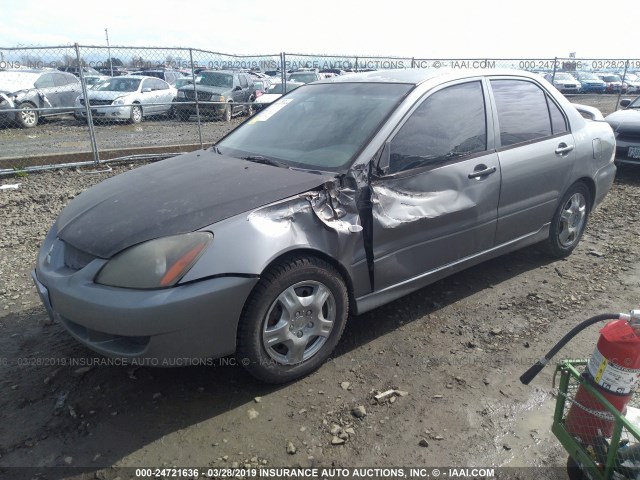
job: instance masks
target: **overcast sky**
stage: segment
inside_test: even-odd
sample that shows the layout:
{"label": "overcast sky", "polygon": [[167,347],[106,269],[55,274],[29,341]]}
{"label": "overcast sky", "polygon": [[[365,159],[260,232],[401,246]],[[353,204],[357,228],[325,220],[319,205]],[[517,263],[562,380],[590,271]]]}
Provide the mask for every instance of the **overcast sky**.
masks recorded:
{"label": "overcast sky", "polygon": [[492,0],[443,0],[431,3],[405,0],[369,1],[332,0],[290,1],[260,0],[178,1],[112,0],[108,2],[77,0],[50,2],[30,0],[0,0],[3,21],[0,30],[0,48],[24,45],[67,45],[75,42],[92,45],[105,45],[105,28],[109,29],[110,45],[179,47],[191,47],[233,54],[271,54],[276,52],[412,56],[424,58],[548,58],[567,56],[574,51],[580,58],[636,58],[640,55],[637,44],[637,28],[625,28],[620,18],[624,17],[612,3],[596,6],[586,2],[566,2],[543,0],[527,2]]}

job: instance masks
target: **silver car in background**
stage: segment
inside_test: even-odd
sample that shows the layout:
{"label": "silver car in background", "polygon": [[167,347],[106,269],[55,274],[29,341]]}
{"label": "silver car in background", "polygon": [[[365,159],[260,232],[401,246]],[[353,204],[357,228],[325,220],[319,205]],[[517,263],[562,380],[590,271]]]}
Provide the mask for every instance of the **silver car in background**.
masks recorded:
{"label": "silver car in background", "polygon": [[591,212],[604,199],[615,178],[613,131],[597,110],[582,106],[590,121],[540,76],[520,71],[488,71],[396,70],[344,75],[298,87],[243,123],[211,148],[174,157],[113,177],[79,195],[65,208],[43,242],[33,276],[46,310],[81,343],[103,354],[148,365],[176,365],[174,359],[203,359],[234,354],[257,379],[276,383],[294,380],[321,366],[337,345],[349,315],[366,312],[468,267],[531,244],[541,243],[553,257],[566,257],[578,246]]}
{"label": "silver car in background", "polygon": [[[126,121],[133,123],[140,123],[145,116],[159,115],[164,114],[172,117],[175,111],[174,103],[177,93],[176,89],[163,80],[153,77],[128,75],[130,76],[110,77],[95,85],[87,91],[93,120]],[[76,114],[76,119],[86,119],[86,111],[80,107],[85,107],[85,100],[82,95],[77,97],[76,102],[77,109]]]}

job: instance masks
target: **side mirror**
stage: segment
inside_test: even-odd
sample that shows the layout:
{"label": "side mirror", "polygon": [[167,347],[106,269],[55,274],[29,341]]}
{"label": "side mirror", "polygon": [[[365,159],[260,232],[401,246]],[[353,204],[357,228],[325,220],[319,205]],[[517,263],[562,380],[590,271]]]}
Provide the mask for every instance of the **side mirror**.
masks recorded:
{"label": "side mirror", "polygon": [[621,107],[626,108],[630,105],[631,101],[630,99],[622,99],[619,104],[620,104]]}
{"label": "side mirror", "polygon": [[148,93],[152,91],[152,89],[150,88],[144,88],[140,91],[143,93]]}
{"label": "side mirror", "polygon": [[234,89],[234,91],[241,91],[242,89],[242,87],[238,85],[238,87],[237,85]]}

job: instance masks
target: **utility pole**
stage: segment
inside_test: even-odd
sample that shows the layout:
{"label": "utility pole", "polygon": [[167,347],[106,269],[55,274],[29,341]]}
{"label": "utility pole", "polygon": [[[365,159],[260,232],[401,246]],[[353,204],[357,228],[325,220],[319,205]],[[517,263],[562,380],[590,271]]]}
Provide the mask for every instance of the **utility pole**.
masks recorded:
{"label": "utility pole", "polygon": [[113,78],[113,67],[111,55],[110,50],[109,39],[108,34],[108,30],[109,29],[105,28],[106,42],[107,42],[108,54],[109,59],[110,73]]}

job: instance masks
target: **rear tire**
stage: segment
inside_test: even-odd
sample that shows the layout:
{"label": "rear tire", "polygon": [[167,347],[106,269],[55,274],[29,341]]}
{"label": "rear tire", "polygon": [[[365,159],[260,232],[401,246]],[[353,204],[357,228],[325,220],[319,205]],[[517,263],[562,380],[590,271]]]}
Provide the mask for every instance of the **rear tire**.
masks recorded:
{"label": "rear tire", "polygon": [[255,378],[268,383],[285,383],[307,375],[321,366],[334,350],[343,332],[348,317],[348,299],[347,290],[340,274],[331,264],[312,256],[294,256],[280,262],[263,274],[246,303],[239,324],[237,338],[237,359]]}
{"label": "rear tire", "polygon": [[584,183],[579,182],[572,185],[565,194],[560,202],[552,220],[550,230],[549,236],[545,244],[546,251],[552,256],[558,258],[564,258],[570,255],[577,246],[583,234],[587,224],[590,212],[591,202],[591,195],[589,189]]}

